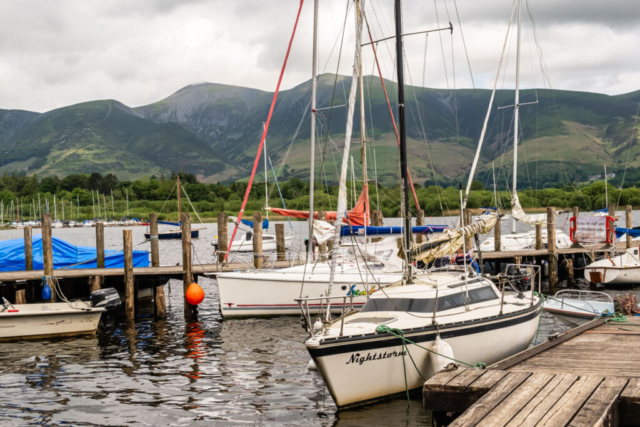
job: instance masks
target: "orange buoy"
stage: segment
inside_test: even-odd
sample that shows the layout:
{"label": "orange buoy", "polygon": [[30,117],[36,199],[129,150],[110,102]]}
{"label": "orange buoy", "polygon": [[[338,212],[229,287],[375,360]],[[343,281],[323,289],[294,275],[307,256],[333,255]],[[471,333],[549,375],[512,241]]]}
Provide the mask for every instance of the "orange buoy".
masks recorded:
{"label": "orange buoy", "polygon": [[205,294],[202,288],[196,283],[191,283],[188,288],[186,292],[186,299],[189,304],[194,305],[198,305],[204,300]]}

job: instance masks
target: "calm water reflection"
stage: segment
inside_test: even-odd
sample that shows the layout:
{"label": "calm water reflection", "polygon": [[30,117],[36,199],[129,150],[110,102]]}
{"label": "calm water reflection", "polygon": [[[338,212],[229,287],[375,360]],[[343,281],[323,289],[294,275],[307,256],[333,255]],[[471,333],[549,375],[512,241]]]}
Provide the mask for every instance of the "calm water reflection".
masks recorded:
{"label": "calm water reflection", "polygon": [[[185,324],[181,295],[182,283],[174,280],[166,288],[168,318],[154,321],[151,307],[142,307],[134,322],[128,323],[120,317],[95,337],[0,344],[0,425],[54,424],[85,425],[211,425],[218,424],[328,425],[351,426],[403,425],[412,426],[430,425],[430,414],[422,410],[419,395],[410,406],[403,398],[338,413],[319,375],[306,369],[309,357],[303,344],[305,335],[297,318],[252,319],[221,322],[215,280],[200,279],[207,296],[200,309],[197,321]],[[93,229],[52,230],[54,235],[79,245],[92,245],[95,237]],[[215,235],[215,225],[207,224],[208,229],[194,245],[201,263],[214,262],[209,239]],[[161,241],[161,260],[162,264],[175,264],[181,260],[180,241]],[[107,249],[121,249],[122,228],[108,228],[105,233]],[[540,341],[548,334],[564,330],[552,317],[543,316]],[[0,239],[22,237],[22,230],[0,231]],[[143,226],[134,229],[134,244],[142,242]],[[304,233],[305,223],[294,223],[300,234]],[[140,244],[136,249],[148,249],[148,244]]]}

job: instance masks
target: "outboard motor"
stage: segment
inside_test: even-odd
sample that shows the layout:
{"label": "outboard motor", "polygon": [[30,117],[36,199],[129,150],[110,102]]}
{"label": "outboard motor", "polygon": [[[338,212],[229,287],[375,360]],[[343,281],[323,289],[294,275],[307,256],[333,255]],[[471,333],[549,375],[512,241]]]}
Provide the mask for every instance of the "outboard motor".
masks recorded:
{"label": "outboard motor", "polygon": [[106,288],[91,293],[90,298],[93,304],[93,307],[99,308],[101,307],[106,309],[108,313],[114,312],[117,308],[121,306],[121,301],[118,292],[113,288]]}

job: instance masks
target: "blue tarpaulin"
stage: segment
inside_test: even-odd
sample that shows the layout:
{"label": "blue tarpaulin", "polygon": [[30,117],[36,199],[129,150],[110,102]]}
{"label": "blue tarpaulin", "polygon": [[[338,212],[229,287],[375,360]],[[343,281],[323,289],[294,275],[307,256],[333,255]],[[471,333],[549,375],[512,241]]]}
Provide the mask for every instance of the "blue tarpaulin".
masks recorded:
{"label": "blue tarpaulin", "polygon": [[640,229],[630,229],[618,227],[616,227],[615,231],[617,239],[618,238],[619,238],[626,234],[630,235],[632,237],[640,237]]}
{"label": "blue tarpaulin", "polygon": [[[78,268],[97,268],[97,252],[95,247],[76,246],[56,237],[52,237],[52,245],[54,269]],[[25,271],[24,238],[0,241],[0,271]],[[33,270],[43,270],[42,235],[32,235]],[[120,250],[105,251],[105,268],[124,268],[124,252]],[[133,267],[150,267],[149,253],[145,251],[133,250]]]}
{"label": "blue tarpaulin", "polygon": [[594,210],[593,213],[599,213],[608,212],[608,208],[602,208],[604,209]]}
{"label": "blue tarpaulin", "polygon": [[162,224],[176,226],[181,226],[181,222],[177,222],[162,221],[158,221],[159,224]]}
{"label": "blue tarpaulin", "polygon": [[[248,220],[244,219],[241,219],[241,222],[245,225],[250,226],[248,227],[253,227],[253,221]],[[263,220],[262,227],[265,231],[266,230],[269,228],[269,221],[270,220],[267,219]]]}
{"label": "blue tarpaulin", "polygon": [[[367,236],[383,235],[402,234],[403,232],[403,227],[399,226],[391,226],[387,227],[383,226],[370,226],[366,228]],[[424,226],[416,226],[412,227],[412,233],[416,234],[431,233],[439,233],[448,228],[446,225],[426,225]],[[350,226],[352,227],[343,226],[341,230],[341,236],[363,236],[365,231],[363,226]]]}

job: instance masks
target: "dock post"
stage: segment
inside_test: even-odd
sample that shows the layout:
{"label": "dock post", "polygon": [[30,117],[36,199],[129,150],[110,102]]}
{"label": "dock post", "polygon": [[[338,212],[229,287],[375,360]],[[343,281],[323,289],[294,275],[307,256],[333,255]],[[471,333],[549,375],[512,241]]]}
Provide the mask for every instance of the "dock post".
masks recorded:
{"label": "dock post", "polygon": [[128,229],[123,230],[124,258],[124,271],[125,293],[125,311],[127,320],[133,320],[135,316],[134,285],[133,270],[132,239],[132,230]]}
{"label": "dock post", "polygon": [[[325,242],[318,245],[319,255],[319,259],[322,260],[326,260],[326,256],[328,248],[327,242]],[[318,214],[318,220],[325,221],[326,221],[326,212],[324,211],[319,211]]]}
{"label": "dock post", "polygon": [[[42,236],[43,255],[44,275],[48,278],[53,276],[53,264],[52,243],[51,220],[50,214],[42,214],[41,218]],[[52,288],[51,297],[51,302],[56,302],[56,294]]]}
{"label": "dock post", "polygon": [[573,217],[578,217],[579,215],[579,207],[577,206],[573,206]]}
{"label": "dock post", "polygon": [[276,235],[277,261],[285,261],[286,258],[285,230],[284,232],[285,225],[281,223],[275,225]]}
{"label": "dock post", "polygon": [[[97,268],[105,268],[104,236],[104,223],[100,222],[95,224],[96,236],[96,252]],[[101,289],[101,286],[103,282],[103,277],[99,276],[91,276],[89,280],[91,286],[90,293]]]}
{"label": "dock post", "polygon": [[218,251],[218,263],[220,264],[224,263],[224,259],[227,251],[228,251],[228,215],[224,212],[219,212],[217,217]]}
{"label": "dock post", "polygon": [[612,217],[615,217],[616,210],[616,206],[614,203],[610,203],[608,206],[608,215]]}
{"label": "dock post", "polygon": [[542,248],[542,224],[538,223],[535,227],[536,227],[535,248],[537,250],[541,250]]}
{"label": "dock post", "polygon": [[25,304],[27,303],[26,298],[26,290],[22,289],[24,290],[16,290],[15,295],[15,303],[18,304]]}
{"label": "dock post", "polygon": [[572,258],[568,258],[565,260],[565,264],[567,272],[567,284],[569,288],[574,288],[575,282],[574,275],[573,260]]}
{"label": "dock post", "polygon": [[[25,271],[29,271],[33,270],[33,260],[32,237],[32,227],[25,227],[24,230],[25,259]],[[36,298],[36,282],[31,280],[26,282],[26,300],[33,302]]]}
{"label": "dock post", "polygon": [[501,241],[501,220],[499,217],[494,228],[494,251],[497,251],[495,252],[501,251],[501,246],[502,248]]}
{"label": "dock post", "polygon": [[[465,208],[464,213],[464,225],[466,226],[470,224],[472,220],[472,215],[470,210]],[[471,250],[473,247],[473,236],[465,236],[465,247],[467,251]]]}
{"label": "dock post", "polygon": [[550,294],[555,294],[557,289],[558,279],[558,272],[556,244],[556,235],[555,212],[555,207],[547,207],[547,244],[549,256],[549,290]]}
{"label": "dock post", "polygon": [[[419,209],[417,213],[416,220],[416,226],[423,226],[424,224],[424,210],[420,209]],[[424,242],[424,235],[422,234],[417,234],[415,238],[416,244],[420,244]]]}
{"label": "dock post", "polygon": [[[381,211],[379,210],[375,210],[371,212],[371,225],[377,227],[379,227],[383,225],[383,215]],[[382,240],[382,238],[374,238],[370,240],[372,241],[370,242],[378,242]],[[330,245],[334,244],[333,243],[333,240],[329,241]],[[332,247],[331,245],[329,249],[331,251]]]}
{"label": "dock post", "polygon": [[[151,256],[151,263],[152,267],[157,267],[160,265],[159,254],[158,225],[157,221],[158,217],[157,213],[150,213],[149,217]],[[166,305],[163,285],[154,288],[154,312],[156,317],[166,318]]]}
{"label": "dock post", "polygon": [[[627,205],[625,210],[626,222],[626,228],[629,229],[633,228],[632,221],[632,207],[631,205]],[[627,249],[632,247],[632,238],[628,233],[626,236],[626,247]]]}
{"label": "dock post", "polygon": [[191,233],[191,217],[189,213],[181,213],[181,220],[182,246],[183,268],[183,287],[184,313],[185,319],[191,319],[194,312],[194,307],[186,301],[186,293],[189,286],[193,282],[192,269],[192,256]]}
{"label": "dock post", "polygon": [[253,213],[253,241],[254,265],[256,269],[262,269],[264,264],[263,254],[262,223],[262,217],[261,213],[257,211]]}

